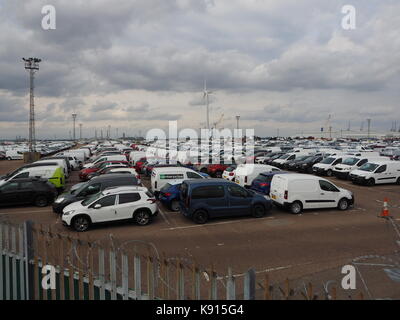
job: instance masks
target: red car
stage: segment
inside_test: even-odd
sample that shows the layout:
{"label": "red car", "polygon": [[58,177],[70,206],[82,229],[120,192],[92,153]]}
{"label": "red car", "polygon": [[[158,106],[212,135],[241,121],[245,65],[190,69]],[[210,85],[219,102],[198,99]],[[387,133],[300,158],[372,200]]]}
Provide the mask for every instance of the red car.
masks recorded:
{"label": "red car", "polygon": [[79,172],[79,176],[80,180],[85,181],[89,180],[88,179],[87,176],[91,173],[96,172],[106,167],[114,164],[117,165],[125,164],[128,166],[129,166],[129,162],[125,161],[103,161],[105,162],[101,162],[92,167],[83,169]]}
{"label": "red car", "polygon": [[208,167],[207,173],[212,177],[221,178],[223,173],[230,165],[226,164],[210,164]]}

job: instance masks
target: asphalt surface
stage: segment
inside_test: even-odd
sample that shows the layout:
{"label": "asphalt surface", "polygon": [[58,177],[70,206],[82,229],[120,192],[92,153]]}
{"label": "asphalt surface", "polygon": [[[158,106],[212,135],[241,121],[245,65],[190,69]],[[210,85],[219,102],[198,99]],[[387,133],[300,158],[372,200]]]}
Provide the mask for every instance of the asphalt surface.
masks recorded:
{"label": "asphalt surface", "polygon": [[[334,209],[322,210],[309,210],[300,215],[293,215],[286,211],[274,207],[266,217],[259,219],[249,217],[212,220],[204,225],[197,225],[184,217],[180,213],[172,212],[160,204],[160,213],[150,226],[141,227],[127,223],[120,223],[96,226],[86,233],[92,240],[105,239],[111,234],[121,242],[135,240],[152,243],[158,252],[164,253],[169,257],[177,257],[191,259],[204,266],[213,265],[219,274],[226,274],[228,267],[232,268],[234,274],[241,274],[250,268],[254,268],[259,276],[267,272],[272,282],[280,282],[287,278],[300,282],[305,278],[319,283],[342,279],[341,268],[359,257],[375,256],[359,259],[366,264],[357,276],[357,290],[343,291],[341,295],[355,297],[361,290],[366,298],[400,298],[400,283],[392,281],[383,270],[388,263],[383,263],[381,259],[391,259],[390,266],[400,262],[400,257],[394,253],[400,249],[394,229],[388,221],[379,217],[385,196],[389,199],[390,211],[394,221],[400,223],[400,185],[384,185],[368,187],[354,185],[350,182],[331,178],[332,182],[339,186],[353,191],[355,195],[355,206],[346,212]],[[25,206],[0,208],[0,218],[16,223],[22,222],[28,219],[44,226],[50,225],[62,233],[76,234],[62,225],[58,216],[52,212],[51,207],[41,208]],[[22,161],[0,161],[0,174],[4,174],[22,165]],[[69,186],[79,182],[77,172],[73,172],[68,182]],[[149,180],[143,179],[143,184],[149,186]]]}

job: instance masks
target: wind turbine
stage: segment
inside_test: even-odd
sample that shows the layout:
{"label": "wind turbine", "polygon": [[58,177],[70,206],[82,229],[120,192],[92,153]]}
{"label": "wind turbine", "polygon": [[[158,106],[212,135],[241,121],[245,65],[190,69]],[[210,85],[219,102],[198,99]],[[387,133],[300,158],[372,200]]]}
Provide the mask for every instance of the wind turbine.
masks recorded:
{"label": "wind turbine", "polygon": [[203,99],[204,97],[206,104],[206,119],[207,129],[210,130],[210,126],[209,111],[209,95],[215,93],[212,91],[207,90],[207,84],[205,79],[204,83]]}

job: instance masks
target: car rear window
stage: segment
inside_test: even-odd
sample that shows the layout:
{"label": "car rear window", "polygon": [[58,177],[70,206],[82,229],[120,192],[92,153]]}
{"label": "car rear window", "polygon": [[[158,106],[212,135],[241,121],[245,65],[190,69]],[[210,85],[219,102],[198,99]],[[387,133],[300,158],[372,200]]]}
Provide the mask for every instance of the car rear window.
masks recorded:
{"label": "car rear window", "polygon": [[138,193],[124,193],[119,195],[119,204],[122,204],[135,202],[141,199],[140,194]]}
{"label": "car rear window", "polygon": [[225,193],[224,191],[224,187],[220,185],[216,185],[214,186],[203,186],[195,188],[192,193],[192,199],[196,199],[215,198],[220,198],[224,197]]}
{"label": "car rear window", "polygon": [[257,176],[255,180],[257,180],[263,182],[270,182],[272,180],[272,176],[270,175],[271,176],[266,176],[261,174]]}

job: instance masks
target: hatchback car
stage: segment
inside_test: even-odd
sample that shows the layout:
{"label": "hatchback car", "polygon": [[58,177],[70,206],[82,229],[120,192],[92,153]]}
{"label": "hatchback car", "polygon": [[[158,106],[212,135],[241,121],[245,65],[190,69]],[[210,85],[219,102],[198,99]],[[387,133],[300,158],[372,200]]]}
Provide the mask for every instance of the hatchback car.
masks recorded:
{"label": "hatchback car", "polygon": [[182,183],[180,193],[180,210],[183,215],[192,219],[195,223],[202,224],[206,223],[210,218],[219,217],[238,216],[251,215],[257,218],[263,217],[271,208],[271,202],[268,196],[263,196],[252,191],[244,188],[232,182],[227,181],[223,179],[200,179],[198,180],[187,180]]}
{"label": "hatchback car", "polygon": [[57,195],[57,191],[53,184],[49,183],[47,179],[31,178],[26,178],[22,179],[14,179],[4,184],[0,188],[0,206],[12,205],[16,205],[33,204],[39,207],[44,207],[53,202]]}
{"label": "hatchback car", "polygon": [[133,222],[141,226],[149,224],[158,213],[156,201],[153,194],[144,187],[117,187],[107,189],[85,200],[73,203],[64,208],[62,218],[63,225],[69,226],[79,232],[87,231],[91,224],[125,220]]}
{"label": "hatchback car", "polygon": [[53,206],[53,211],[56,213],[62,213],[64,208],[68,205],[72,203],[77,201],[81,201],[92,195],[111,187],[122,186],[135,186],[139,185],[139,182],[135,176],[130,174],[112,174],[110,175],[103,175],[92,179],[88,182],[79,184],[79,186],[73,188],[68,192],[62,194],[54,201]]}

